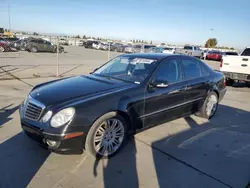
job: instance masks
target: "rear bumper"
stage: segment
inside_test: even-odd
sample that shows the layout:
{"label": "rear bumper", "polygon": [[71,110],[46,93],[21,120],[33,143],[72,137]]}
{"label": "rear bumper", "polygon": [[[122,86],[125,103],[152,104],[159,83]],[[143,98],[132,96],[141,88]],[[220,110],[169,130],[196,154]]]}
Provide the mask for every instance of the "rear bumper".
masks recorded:
{"label": "rear bumper", "polygon": [[246,81],[250,81],[250,74],[235,73],[231,72],[224,72],[222,73],[226,76],[225,77],[233,80]]}
{"label": "rear bumper", "polygon": [[224,98],[224,97],[227,91],[227,89],[225,88],[220,91],[219,92],[219,100],[218,98],[219,102]]}

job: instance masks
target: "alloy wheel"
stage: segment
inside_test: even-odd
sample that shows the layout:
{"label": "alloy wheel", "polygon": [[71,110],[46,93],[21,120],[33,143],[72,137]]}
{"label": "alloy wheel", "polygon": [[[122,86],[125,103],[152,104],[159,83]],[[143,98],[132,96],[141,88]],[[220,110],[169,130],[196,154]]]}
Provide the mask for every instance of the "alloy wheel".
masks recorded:
{"label": "alloy wheel", "polygon": [[99,126],[94,135],[93,143],[95,151],[100,155],[103,156],[108,156],[112,154],[118,150],[121,146],[123,142],[124,138],[124,126],[122,122],[119,119],[113,118],[105,121]]}
{"label": "alloy wheel", "polygon": [[218,101],[216,96],[215,95],[211,95],[208,99],[206,106],[206,110],[207,116],[212,117],[215,112],[217,108]]}
{"label": "alloy wheel", "polygon": [[31,50],[31,52],[36,53],[37,52],[37,48],[36,47],[32,47]]}
{"label": "alloy wheel", "polygon": [[1,45],[0,47],[0,52],[4,52],[5,51],[3,47]]}

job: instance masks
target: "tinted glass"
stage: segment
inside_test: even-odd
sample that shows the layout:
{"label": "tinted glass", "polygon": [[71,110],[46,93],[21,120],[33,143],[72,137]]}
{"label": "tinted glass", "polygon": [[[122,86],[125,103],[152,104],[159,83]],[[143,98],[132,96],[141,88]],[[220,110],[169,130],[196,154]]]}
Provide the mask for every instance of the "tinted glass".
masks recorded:
{"label": "tinted glass", "polygon": [[42,44],[44,44],[44,41],[42,40],[37,40],[37,43]]}
{"label": "tinted glass", "polygon": [[246,48],[248,49],[245,49],[241,55],[244,56],[250,56],[250,48]]}
{"label": "tinted glass", "polygon": [[200,69],[198,61],[191,59],[186,59],[182,60],[183,71],[184,73],[184,77],[186,80],[196,78],[201,76],[200,71]]}
{"label": "tinted glass", "polygon": [[160,65],[160,66],[155,75],[153,80],[160,82],[167,83],[169,84],[177,82],[181,80],[181,75],[180,66],[176,59],[172,59],[174,60],[169,60]]}
{"label": "tinted glass", "polygon": [[156,46],[150,45],[145,45],[144,48],[146,49],[155,47]]}
{"label": "tinted glass", "polygon": [[50,45],[52,44],[48,41],[43,41],[46,43],[44,44]]}
{"label": "tinted glass", "polygon": [[208,76],[210,73],[210,71],[208,67],[202,62],[199,63],[201,74],[203,76]]}
{"label": "tinted glass", "polygon": [[164,46],[164,50],[173,50],[173,48],[165,47]]}
{"label": "tinted glass", "polygon": [[191,50],[192,50],[192,46],[184,46],[184,49]]}
{"label": "tinted glass", "polygon": [[197,50],[201,51],[200,47],[197,47]]}
{"label": "tinted glass", "polygon": [[153,59],[147,59],[143,58],[131,57],[121,56],[123,57],[118,57],[112,60],[100,68],[96,71],[93,73],[102,76],[107,76],[127,81],[135,82],[140,83],[144,81],[152,72],[155,68],[157,64],[157,61]]}
{"label": "tinted glass", "polygon": [[235,52],[225,52],[226,55],[239,55]]}

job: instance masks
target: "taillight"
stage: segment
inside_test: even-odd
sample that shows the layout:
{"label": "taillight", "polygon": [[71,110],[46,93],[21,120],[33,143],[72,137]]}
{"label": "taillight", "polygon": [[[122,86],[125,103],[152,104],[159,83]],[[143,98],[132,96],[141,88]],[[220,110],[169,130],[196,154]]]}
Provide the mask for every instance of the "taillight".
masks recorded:
{"label": "taillight", "polygon": [[221,59],[220,63],[220,67],[224,66],[223,65],[223,59]]}

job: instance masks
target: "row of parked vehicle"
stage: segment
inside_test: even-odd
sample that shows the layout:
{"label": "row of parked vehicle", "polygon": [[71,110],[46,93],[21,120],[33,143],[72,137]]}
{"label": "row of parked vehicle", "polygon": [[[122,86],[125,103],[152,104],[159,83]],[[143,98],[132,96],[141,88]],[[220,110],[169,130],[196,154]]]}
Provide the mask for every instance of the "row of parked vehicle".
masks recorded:
{"label": "row of parked vehicle", "polygon": [[[28,38],[23,39],[13,38],[0,38],[0,52],[5,52],[16,51],[20,50],[23,51],[27,51],[35,53],[38,52],[53,52],[53,53],[57,52],[57,45],[55,45],[49,41],[45,40],[41,38],[36,38],[30,37]],[[64,48],[61,46],[59,46],[58,50],[60,53],[64,51]]]}
{"label": "row of parked vehicle", "polygon": [[182,48],[178,48],[165,46],[156,47],[155,45],[141,44],[127,44],[125,45],[121,43],[109,43],[98,41],[92,40],[88,40],[90,41],[86,41],[81,45],[87,48],[88,48],[100,50],[107,50],[125,53],[142,53],[140,52],[149,53],[159,53],[178,54],[187,55],[203,59],[220,61],[224,55],[238,55],[237,52],[227,51],[229,52],[223,52],[216,50],[211,50],[213,51],[204,50],[206,51],[201,50],[199,46],[195,46],[187,45]]}
{"label": "row of parked vehicle", "polygon": [[87,40],[89,41],[85,41],[82,46],[83,46],[86,48],[88,48],[100,50],[107,50],[119,52],[128,53],[135,53],[146,52],[150,52],[156,47],[155,45],[147,44],[129,44],[115,43],[101,42],[103,41]]}
{"label": "row of parked vehicle", "polygon": [[227,55],[226,56],[234,55],[234,56],[239,54],[237,52],[229,51],[224,52],[215,50],[210,51],[206,50],[205,50],[202,55],[201,58],[204,59],[210,60],[221,61],[223,57],[223,56]]}

